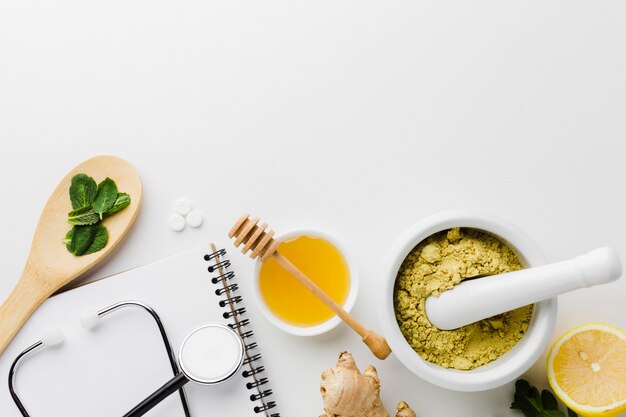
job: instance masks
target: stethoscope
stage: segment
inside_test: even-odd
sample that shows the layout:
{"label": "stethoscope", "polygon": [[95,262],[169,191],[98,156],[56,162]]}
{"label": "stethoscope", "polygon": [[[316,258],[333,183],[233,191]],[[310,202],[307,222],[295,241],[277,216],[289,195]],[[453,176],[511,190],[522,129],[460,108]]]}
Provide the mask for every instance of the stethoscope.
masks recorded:
{"label": "stethoscope", "polygon": [[126,417],[137,417],[142,416],[167,397],[181,388],[190,381],[202,385],[213,385],[221,383],[229,379],[237,373],[243,364],[244,354],[244,345],[240,337],[229,327],[219,324],[207,324],[194,330],[186,337],[181,346],[178,357],[178,361],[181,371],[152,394],[123,416]]}
{"label": "stethoscope", "polygon": [[[85,314],[80,319],[83,326],[88,329],[96,328],[101,318],[115,311],[128,307],[137,307],[149,313],[156,323],[166,349],[174,377],[124,415],[124,417],[137,417],[142,416],[174,392],[179,392],[185,416],[190,417],[189,408],[183,386],[190,381],[202,385],[215,385],[226,381],[236,374],[243,364],[245,348],[241,337],[230,327],[220,324],[209,324],[199,327],[188,334],[181,345],[177,360],[175,357],[163,325],[157,313],[150,306],[138,301],[123,301],[94,312]],[[56,328],[45,333],[41,339],[21,352],[14,360],[9,371],[8,382],[10,394],[23,417],[30,417],[14,388],[18,365],[27,357],[44,348],[49,348],[62,344],[64,340],[63,333]]]}

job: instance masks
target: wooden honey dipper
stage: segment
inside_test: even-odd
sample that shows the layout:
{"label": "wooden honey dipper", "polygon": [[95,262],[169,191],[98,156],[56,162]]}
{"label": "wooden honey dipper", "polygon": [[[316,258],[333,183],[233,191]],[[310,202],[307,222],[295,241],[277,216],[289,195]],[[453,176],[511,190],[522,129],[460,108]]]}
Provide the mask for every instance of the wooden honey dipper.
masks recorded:
{"label": "wooden honey dipper", "polygon": [[268,226],[266,222],[258,226],[259,218],[250,218],[248,214],[243,214],[229,232],[229,238],[235,238],[234,243],[237,248],[243,243],[242,254],[251,251],[249,257],[253,259],[259,258],[262,262],[266,262],[271,256],[294,277],[347,324],[362,337],[363,341],[377,358],[384,359],[391,353],[391,349],[383,337],[370,330],[366,329],[301,271],[277,250],[280,243],[274,239],[274,230],[266,230]]}

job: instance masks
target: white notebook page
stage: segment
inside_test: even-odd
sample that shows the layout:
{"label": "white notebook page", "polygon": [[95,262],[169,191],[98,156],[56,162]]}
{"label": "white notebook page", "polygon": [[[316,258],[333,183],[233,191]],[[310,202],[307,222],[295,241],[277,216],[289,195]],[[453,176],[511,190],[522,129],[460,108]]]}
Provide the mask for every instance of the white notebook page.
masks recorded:
{"label": "white notebook page", "polygon": [[[161,337],[154,321],[145,311],[133,308],[122,309],[102,318],[100,324],[93,330],[85,330],[78,321],[82,312],[97,310],[120,301],[137,300],[148,304],[159,314],[167,332],[173,349],[176,353],[185,336],[196,327],[210,322],[229,323],[222,315],[225,309],[218,306],[220,298],[214,293],[218,286],[210,282],[213,275],[207,271],[208,262],[203,259],[204,255],[213,252],[208,244],[53,297],[40,307],[0,358],[2,381],[0,388],[0,401],[3,417],[20,417],[20,413],[14,405],[5,382],[11,362],[22,350],[38,340],[47,329],[58,326],[65,335],[65,342],[57,347],[44,349],[27,358],[17,370],[16,389],[31,417],[101,417],[121,416],[173,376]],[[186,390],[192,416],[256,416],[250,396],[254,392],[247,389],[241,370],[234,378],[218,386],[203,386],[187,383]],[[184,416],[179,395],[174,394],[146,415],[154,417],[169,417]],[[252,300],[244,300],[244,306]]]}

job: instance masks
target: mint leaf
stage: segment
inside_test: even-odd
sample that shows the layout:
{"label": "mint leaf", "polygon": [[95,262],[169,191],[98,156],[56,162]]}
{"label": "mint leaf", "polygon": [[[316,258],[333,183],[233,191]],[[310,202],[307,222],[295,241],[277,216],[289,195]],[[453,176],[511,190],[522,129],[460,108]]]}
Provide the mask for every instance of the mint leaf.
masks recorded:
{"label": "mint leaf", "polygon": [[555,397],[552,393],[547,390],[543,390],[541,393],[541,402],[544,410],[558,410],[558,406],[557,401]]}
{"label": "mint leaf", "polygon": [[95,181],[92,177],[81,173],[76,175],[72,178],[69,190],[69,195],[73,209],[77,209],[88,206],[93,202],[97,194],[97,186]]}
{"label": "mint leaf", "polygon": [[521,379],[516,381],[515,387],[516,389],[514,396],[514,400],[510,407],[513,409],[517,409],[521,410],[526,417],[538,417],[540,411],[533,402],[531,392],[532,392],[532,388],[526,380]]}
{"label": "mint leaf", "polygon": [[70,243],[69,244],[69,251],[77,256],[84,254],[93,242],[96,235],[98,229],[98,225],[80,225],[74,227]]}
{"label": "mint leaf", "polygon": [[[107,245],[108,241],[108,232],[106,228],[102,224],[94,225],[96,230],[92,242],[86,250],[81,255],[86,255],[97,252],[101,250]],[[70,245],[73,238],[74,233],[76,226],[68,231],[65,237],[62,242],[65,244],[68,251],[78,256],[82,256],[78,254],[73,252]]]}
{"label": "mint leaf", "polygon": [[131,202],[131,197],[126,193],[119,193],[115,181],[108,177],[98,184],[90,177],[81,173],[73,177],[69,192],[73,210],[68,213],[68,223],[75,226],[66,233],[65,237],[62,241],[68,251],[76,256],[86,255],[100,251],[107,245],[109,236],[106,227],[99,223],[105,217],[110,216],[128,207]]}
{"label": "mint leaf", "polygon": [[65,244],[67,249],[71,252],[70,249],[69,245],[71,241],[74,230],[74,227],[67,232],[67,233],[65,237],[62,241],[63,244]]}
{"label": "mint leaf", "polygon": [[[515,385],[516,390],[514,394],[514,400],[511,405],[510,409],[519,409],[526,417],[566,417],[559,409],[556,397],[549,390],[543,390],[539,395],[539,391],[525,380],[519,378]],[[568,409],[568,417],[577,417],[576,413]]]}
{"label": "mint leaf", "polygon": [[540,412],[539,417],[564,417],[563,413],[557,410],[544,410]]}
{"label": "mint leaf", "polygon": [[91,225],[97,223],[100,219],[98,214],[94,212],[91,206],[87,206],[72,211],[68,213],[68,223],[72,225]]}
{"label": "mint leaf", "polygon": [[108,233],[106,227],[100,224],[97,226],[97,230],[93,242],[83,254],[86,255],[97,252],[103,249],[107,245],[108,241]]}
{"label": "mint leaf", "polygon": [[95,198],[92,203],[93,210],[98,213],[101,220],[104,213],[113,207],[118,195],[118,191],[116,183],[108,177],[98,185],[97,190],[97,194]]}
{"label": "mint leaf", "polygon": [[578,417],[577,413],[572,410],[569,408],[567,408],[568,413],[568,417]]}
{"label": "mint leaf", "polygon": [[539,392],[536,387],[531,387],[527,394],[525,395],[527,399],[537,411],[542,411],[543,407],[542,408],[541,401]]}
{"label": "mint leaf", "polygon": [[130,205],[131,201],[130,196],[126,193],[118,193],[116,200],[113,206],[103,214],[103,217],[107,217],[120,211]]}

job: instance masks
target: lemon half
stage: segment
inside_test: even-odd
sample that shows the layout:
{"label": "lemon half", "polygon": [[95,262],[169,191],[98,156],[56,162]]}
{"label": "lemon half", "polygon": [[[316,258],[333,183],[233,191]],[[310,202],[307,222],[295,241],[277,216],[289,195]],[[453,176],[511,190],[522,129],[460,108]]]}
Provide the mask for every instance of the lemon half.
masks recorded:
{"label": "lemon half", "polygon": [[551,348],[547,360],[547,371],[549,382],[556,395],[570,408],[580,414],[587,416],[614,416],[626,411],[626,333],[614,327],[598,323],[584,325],[570,330],[561,336]]}

